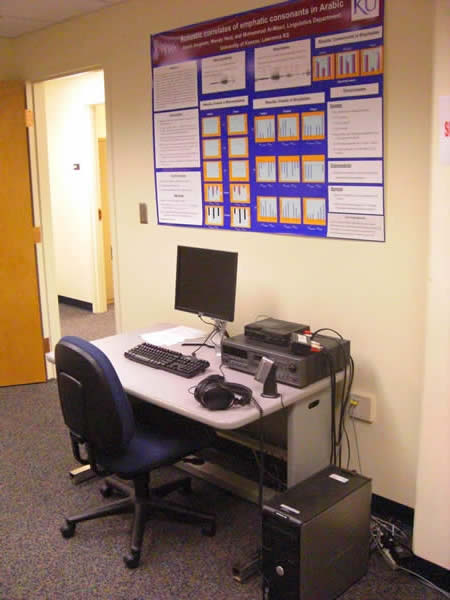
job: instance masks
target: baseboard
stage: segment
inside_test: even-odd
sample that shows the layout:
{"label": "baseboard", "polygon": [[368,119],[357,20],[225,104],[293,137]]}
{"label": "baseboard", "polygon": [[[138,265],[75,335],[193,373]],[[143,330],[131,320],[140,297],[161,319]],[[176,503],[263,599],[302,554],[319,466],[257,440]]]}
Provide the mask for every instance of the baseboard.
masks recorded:
{"label": "baseboard", "polygon": [[385,518],[389,517],[394,518],[400,521],[404,524],[411,527],[413,526],[414,518],[414,509],[402,504],[396,502],[375,494],[372,494],[372,498],[371,507],[372,513],[380,517]]}
{"label": "baseboard", "polygon": [[[409,552],[404,557],[396,554],[394,550],[392,550],[393,557],[399,568],[407,570],[413,575],[424,578],[445,592],[449,592],[449,572],[444,568],[431,562],[421,558]],[[414,521],[414,509],[380,496],[373,494],[372,497],[371,508],[372,514],[387,520],[393,519],[394,521],[398,521],[403,525],[412,533]]]}
{"label": "baseboard", "polygon": [[64,304],[75,306],[82,309],[89,310],[91,313],[93,310],[93,304],[89,302],[83,301],[76,299],[64,296],[58,295],[58,302]]}
{"label": "baseboard", "polygon": [[450,579],[448,570],[440,566],[414,555],[411,556],[397,559],[396,561],[399,567],[406,570],[419,577],[422,577],[436,586],[440,589],[448,593],[450,592]]}

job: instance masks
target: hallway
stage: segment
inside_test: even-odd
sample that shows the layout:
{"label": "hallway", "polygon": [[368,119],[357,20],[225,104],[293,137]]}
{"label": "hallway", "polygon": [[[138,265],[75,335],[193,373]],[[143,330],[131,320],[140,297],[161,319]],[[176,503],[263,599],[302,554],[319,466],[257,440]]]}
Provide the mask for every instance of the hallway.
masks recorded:
{"label": "hallway", "polygon": [[76,335],[88,340],[93,340],[116,334],[114,311],[114,304],[109,305],[106,313],[92,313],[91,311],[75,306],[59,302],[59,309],[61,324],[61,335]]}

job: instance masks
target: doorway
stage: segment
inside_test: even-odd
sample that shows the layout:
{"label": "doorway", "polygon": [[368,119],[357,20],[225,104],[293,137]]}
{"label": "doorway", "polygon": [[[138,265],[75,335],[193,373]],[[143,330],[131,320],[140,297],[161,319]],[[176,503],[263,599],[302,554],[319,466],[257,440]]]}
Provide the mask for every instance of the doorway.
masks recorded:
{"label": "doorway", "polygon": [[39,165],[38,174],[43,236],[42,243],[45,262],[48,315],[51,346],[63,335],[70,334],[92,339],[114,334],[116,330],[115,319],[115,305],[112,261],[111,222],[109,204],[107,161],[107,143],[104,83],[103,70],[95,70],[49,80],[33,84],[33,96],[36,119],[36,152]]}

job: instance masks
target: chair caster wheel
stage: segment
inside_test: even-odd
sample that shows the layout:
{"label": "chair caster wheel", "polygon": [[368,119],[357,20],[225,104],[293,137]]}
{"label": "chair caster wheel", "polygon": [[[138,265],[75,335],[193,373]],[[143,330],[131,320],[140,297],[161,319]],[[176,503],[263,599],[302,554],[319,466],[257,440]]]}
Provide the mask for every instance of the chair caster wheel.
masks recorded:
{"label": "chair caster wheel", "polygon": [[140,552],[131,550],[129,554],[125,555],[123,558],[125,564],[127,568],[132,569],[136,568],[139,566],[140,558]]}
{"label": "chair caster wheel", "polygon": [[208,525],[202,528],[201,533],[202,531],[202,535],[206,536],[211,537],[215,536],[216,532],[216,524],[217,523],[213,522]]}
{"label": "chair caster wheel", "polygon": [[73,536],[75,532],[75,527],[76,527],[75,523],[70,522],[66,520],[66,521],[65,525],[61,526],[60,530],[63,537],[67,539],[73,537]]}
{"label": "chair caster wheel", "polygon": [[100,492],[103,498],[108,498],[112,496],[113,491],[111,486],[105,483],[103,484],[102,484],[100,488]]}

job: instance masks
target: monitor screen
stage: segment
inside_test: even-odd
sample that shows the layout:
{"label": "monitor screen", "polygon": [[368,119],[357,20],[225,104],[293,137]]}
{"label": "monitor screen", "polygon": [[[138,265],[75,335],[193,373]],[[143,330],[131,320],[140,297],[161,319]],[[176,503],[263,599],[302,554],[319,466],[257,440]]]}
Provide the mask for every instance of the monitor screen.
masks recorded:
{"label": "monitor screen", "polygon": [[175,309],[203,315],[224,321],[234,321],[237,268],[238,253],[232,252],[182,246],[178,246],[177,257],[175,302]]}

